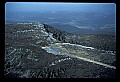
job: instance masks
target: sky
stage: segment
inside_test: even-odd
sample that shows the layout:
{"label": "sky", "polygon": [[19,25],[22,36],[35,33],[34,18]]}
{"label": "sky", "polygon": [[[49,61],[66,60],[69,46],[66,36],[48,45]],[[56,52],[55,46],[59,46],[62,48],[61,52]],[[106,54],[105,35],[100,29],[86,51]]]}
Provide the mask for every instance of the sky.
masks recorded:
{"label": "sky", "polygon": [[25,11],[61,11],[59,10],[66,11],[73,11],[88,12],[109,12],[107,13],[111,12],[110,13],[112,12],[116,12],[116,4],[112,3],[69,3],[53,2],[6,2],[5,6],[5,10],[6,12],[10,12]]}

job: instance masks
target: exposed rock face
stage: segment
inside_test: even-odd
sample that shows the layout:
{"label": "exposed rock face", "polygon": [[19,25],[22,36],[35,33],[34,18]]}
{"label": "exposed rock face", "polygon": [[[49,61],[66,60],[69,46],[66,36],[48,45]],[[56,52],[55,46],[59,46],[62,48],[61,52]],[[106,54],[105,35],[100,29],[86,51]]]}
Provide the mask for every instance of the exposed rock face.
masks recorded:
{"label": "exposed rock face", "polygon": [[82,44],[82,43],[86,36],[80,36],[64,32],[65,31],[58,30],[52,27],[45,24],[35,23],[20,23],[16,24],[6,24],[5,27],[5,70],[4,68],[5,77],[14,78],[12,77],[25,78],[97,78],[102,77],[104,78],[115,77],[115,70],[107,68],[91,63],[87,62],[74,58],[62,55],[54,55],[50,53],[48,53],[44,50],[41,48],[51,44],[56,43],[62,42],[77,43]]}
{"label": "exposed rock face", "polygon": [[44,26],[47,32],[49,33],[53,33],[53,38],[54,38],[62,42],[64,42],[66,38],[64,37],[69,33],[67,33],[64,31],[56,29],[48,25],[44,24]]}
{"label": "exposed rock face", "polygon": [[83,35],[71,34],[61,30],[56,29],[48,25],[44,24],[44,26],[46,30],[48,33],[52,33],[54,38],[62,42],[64,42],[76,44],[81,44],[82,45],[94,47],[99,49],[112,51],[116,51],[116,37],[115,36],[107,35]]}

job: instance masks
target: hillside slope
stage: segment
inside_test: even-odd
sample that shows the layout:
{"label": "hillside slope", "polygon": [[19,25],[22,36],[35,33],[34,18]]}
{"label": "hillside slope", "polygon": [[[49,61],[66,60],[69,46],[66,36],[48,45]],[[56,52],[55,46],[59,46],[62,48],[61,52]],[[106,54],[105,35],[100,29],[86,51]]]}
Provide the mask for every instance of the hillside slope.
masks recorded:
{"label": "hillside slope", "polygon": [[[5,27],[5,66],[4,73],[5,77],[14,78],[16,77],[21,78],[114,78],[115,76],[115,69],[107,67],[97,64],[86,61],[84,61],[76,57],[69,56],[65,54],[66,55],[62,55],[57,52],[57,54],[49,53],[45,50],[44,51],[43,47],[47,47],[55,44],[58,43],[66,43],[77,44],[90,47],[93,47],[110,51],[112,50],[112,52],[108,54],[108,57],[105,58],[112,58],[112,61],[108,61],[103,58],[99,58],[105,60],[103,60],[106,64],[106,62],[110,62],[111,65],[115,66],[115,42],[115,37],[109,36],[105,36],[85,35],[79,35],[71,34],[61,30],[55,29],[55,28],[45,24],[37,23],[17,23],[15,24],[6,24]],[[64,48],[58,48],[60,47],[59,45],[55,45],[54,48],[59,49],[64,52],[66,48],[68,53],[71,53],[70,51],[79,50],[79,48],[81,49],[81,47],[67,46],[69,45],[64,45]],[[98,61],[99,57],[99,56],[95,56],[94,58]],[[84,57],[88,55],[82,53],[80,54]],[[79,55],[81,55],[77,53],[73,52],[72,53],[72,54]],[[89,56],[85,58],[91,58],[93,57]],[[112,57],[111,53],[114,54]],[[100,56],[100,57],[104,57],[102,56]]]}

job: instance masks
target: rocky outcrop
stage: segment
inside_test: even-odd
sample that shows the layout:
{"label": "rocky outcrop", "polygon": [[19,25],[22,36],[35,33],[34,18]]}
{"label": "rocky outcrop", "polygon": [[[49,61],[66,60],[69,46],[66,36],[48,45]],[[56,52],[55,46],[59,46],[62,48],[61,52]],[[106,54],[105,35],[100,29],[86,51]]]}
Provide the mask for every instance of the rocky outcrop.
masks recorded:
{"label": "rocky outcrop", "polygon": [[111,35],[99,35],[101,34],[97,35],[91,35],[93,34],[89,35],[86,34],[82,35],[84,34],[80,35],[68,33],[64,31],[56,29],[53,27],[46,24],[44,24],[44,27],[48,33],[52,33],[53,34],[53,38],[54,38],[60,41],[61,42],[71,43],[74,44],[78,44],[86,46],[94,47],[98,49],[112,51],[116,51],[116,37]]}
{"label": "rocky outcrop", "polygon": [[66,40],[65,36],[69,33],[67,33],[64,31],[56,29],[54,27],[44,24],[44,27],[48,33],[52,33],[53,34],[53,38],[54,38],[62,42],[65,42],[65,38]]}

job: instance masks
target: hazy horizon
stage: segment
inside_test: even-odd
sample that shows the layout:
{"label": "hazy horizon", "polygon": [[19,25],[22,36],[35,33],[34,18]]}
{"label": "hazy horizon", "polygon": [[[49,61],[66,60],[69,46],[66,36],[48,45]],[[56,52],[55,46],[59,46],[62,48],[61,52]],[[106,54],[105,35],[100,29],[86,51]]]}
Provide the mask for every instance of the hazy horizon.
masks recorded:
{"label": "hazy horizon", "polygon": [[103,12],[112,13],[116,12],[116,4],[112,3],[69,3],[53,2],[6,2],[5,6],[5,10],[6,12],[15,11],[13,12],[18,11],[62,11],[60,10],[65,11],[72,11],[87,12],[85,11],[89,12],[87,11],[92,12]]}

